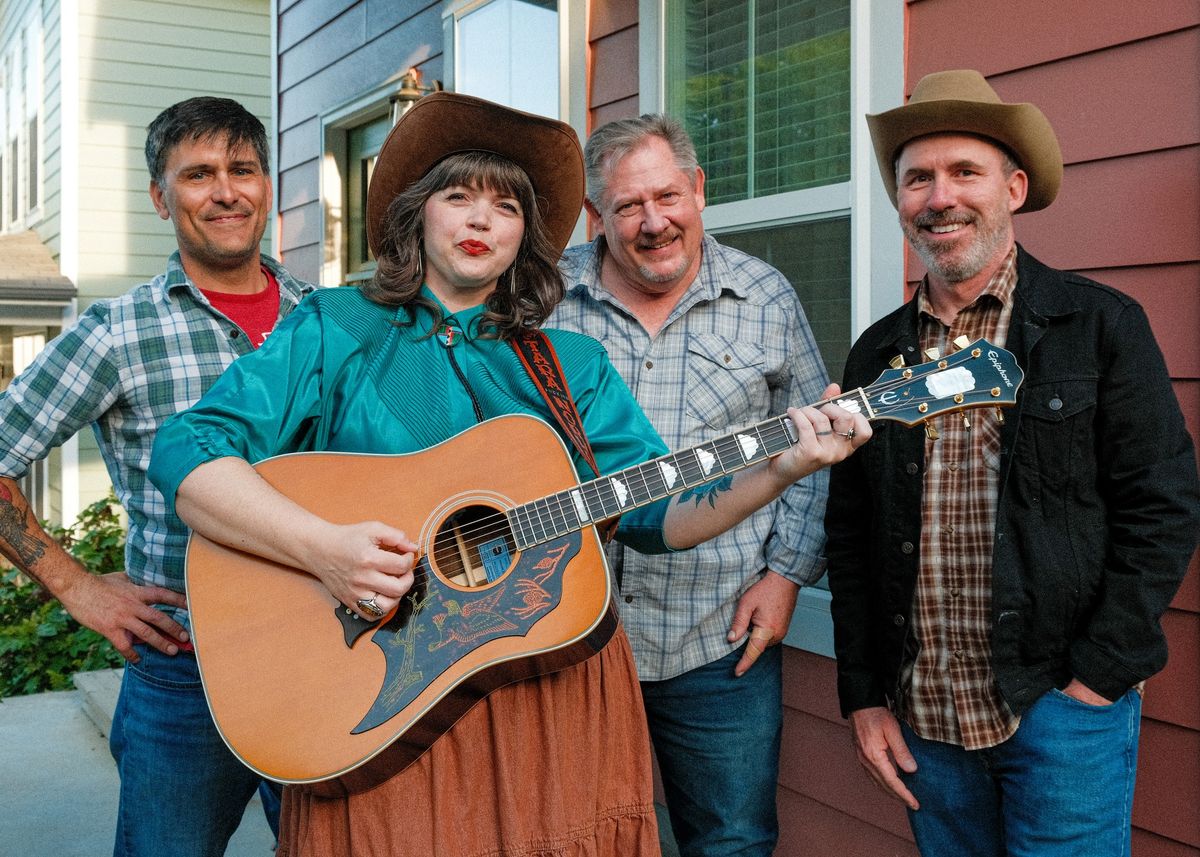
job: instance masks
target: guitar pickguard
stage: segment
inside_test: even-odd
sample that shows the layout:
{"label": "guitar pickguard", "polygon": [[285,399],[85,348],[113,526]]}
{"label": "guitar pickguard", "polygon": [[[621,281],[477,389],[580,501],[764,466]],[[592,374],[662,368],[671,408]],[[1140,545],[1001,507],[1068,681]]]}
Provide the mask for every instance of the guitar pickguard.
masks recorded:
{"label": "guitar pickguard", "polygon": [[[558,606],[563,595],[563,571],[580,550],[582,537],[579,531],[523,551],[515,567],[501,583],[480,593],[447,588],[431,569],[427,555],[422,557],[414,575],[427,584],[424,592],[414,592],[404,600],[412,605],[401,622],[398,615],[376,630],[371,640],[384,652],[386,667],[383,683],[374,703],[351,734],[359,734],[385,723],[412,702],[432,680],[486,642],[500,638],[526,635],[539,620]],[[423,669],[417,670],[418,652]]]}

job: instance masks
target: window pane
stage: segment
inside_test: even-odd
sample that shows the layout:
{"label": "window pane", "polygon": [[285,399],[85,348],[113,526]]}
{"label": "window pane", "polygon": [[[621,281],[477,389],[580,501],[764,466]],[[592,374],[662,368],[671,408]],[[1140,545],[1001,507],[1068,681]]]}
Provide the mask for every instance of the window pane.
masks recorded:
{"label": "window pane", "polygon": [[379,150],[391,129],[390,117],[386,115],[349,130],[347,137],[347,165],[345,195],[347,216],[346,220],[347,252],[345,274],[353,280],[353,275],[371,271],[374,267],[374,261],[369,250],[365,225],[366,196],[369,183]]}
{"label": "window pane", "polygon": [[34,210],[39,203],[38,194],[39,188],[38,184],[39,178],[38,125],[37,116],[30,118],[28,125],[27,162],[28,171],[27,176],[27,210]]}
{"label": "window pane", "polygon": [[458,18],[457,31],[455,90],[544,116],[559,117],[559,71],[558,4],[553,0],[495,0]]}
{"label": "window pane", "polygon": [[19,202],[18,185],[19,173],[18,150],[18,142],[15,137],[11,140],[9,153],[10,171],[10,185],[9,190],[10,194],[9,223],[15,222],[19,216]]}
{"label": "window pane", "polygon": [[850,304],[851,282],[850,259],[850,218],[842,217],[834,219],[799,223],[765,229],[718,234],[719,241],[762,259],[782,272],[797,291],[831,379],[840,381],[850,344]]}
{"label": "window pane", "polygon": [[697,147],[699,159],[707,174],[706,196],[709,203],[727,202],[846,181],[850,173],[850,0],[687,0],[669,6],[668,36],[667,101],[671,113],[682,118]]}

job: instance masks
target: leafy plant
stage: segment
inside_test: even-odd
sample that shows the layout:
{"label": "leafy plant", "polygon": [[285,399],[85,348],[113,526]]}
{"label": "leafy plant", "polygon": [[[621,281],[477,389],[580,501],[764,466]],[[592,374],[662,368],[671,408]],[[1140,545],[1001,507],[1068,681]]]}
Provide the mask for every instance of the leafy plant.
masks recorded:
{"label": "leafy plant", "polygon": [[[122,658],[104,637],[81,625],[43,588],[16,569],[0,570],[0,698],[70,688],[73,673],[121,665]],[[116,497],[110,492],[108,496],[88,506],[71,526],[50,528],[49,533],[91,573],[102,574],[123,570],[125,534]]]}

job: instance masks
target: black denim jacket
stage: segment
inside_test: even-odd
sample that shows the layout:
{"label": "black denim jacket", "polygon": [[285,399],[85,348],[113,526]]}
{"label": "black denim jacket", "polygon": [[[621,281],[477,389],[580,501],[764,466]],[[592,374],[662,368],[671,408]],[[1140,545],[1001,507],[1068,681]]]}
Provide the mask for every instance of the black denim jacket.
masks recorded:
{"label": "black denim jacket", "polygon": [[[1001,435],[1000,484],[993,557],[992,664],[1001,693],[1015,713],[1025,711],[1042,693],[1075,677],[1110,700],[1164,667],[1167,652],[1159,621],[1186,572],[1200,529],[1200,490],[1195,453],[1159,349],[1142,308],[1129,297],[1086,278],[1048,268],[1019,248],[1017,288],[1007,345],[1026,374],[1015,407],[1007,409]],[[893,422],[875,422],[875,438],[833,470],[825,527],[842,714],[894,700],[911,614],[919,558],[924,431]],[[915,299],[870,327],[852,348],[845,372],[844,389],[871,384],[898,353],[908,365],[919,363]]]}

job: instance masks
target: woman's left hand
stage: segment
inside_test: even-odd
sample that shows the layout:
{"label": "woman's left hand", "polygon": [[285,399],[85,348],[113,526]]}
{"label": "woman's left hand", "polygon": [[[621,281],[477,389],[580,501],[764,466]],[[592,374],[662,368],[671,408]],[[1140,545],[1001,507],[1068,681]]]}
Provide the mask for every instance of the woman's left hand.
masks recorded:
{"label": "woman's left hand", "polygon": [[[869,422],[862,414],[852,414],[833,404],[827,404],[818,409],[813,407],[789,408],[788,412],[796,431],[798,442],[787,452],[773,459],[770,465],[774,474],[790,483],[821,469],[842,461],[871,438],[872,432]],[[839,385],[831,384],[824,391],[823,398],[833,398],[841,393]]]}

